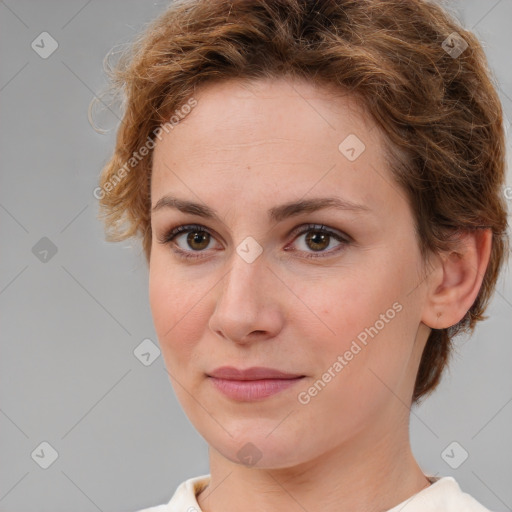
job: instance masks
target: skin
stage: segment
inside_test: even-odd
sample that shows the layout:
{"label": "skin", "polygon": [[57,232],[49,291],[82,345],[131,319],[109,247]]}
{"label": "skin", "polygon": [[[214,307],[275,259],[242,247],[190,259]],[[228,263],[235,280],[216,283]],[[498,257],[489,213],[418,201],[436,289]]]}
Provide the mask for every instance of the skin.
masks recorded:
{"label": "skin", "polygon": [[[350,96],[332,96],[328,90],[303,81],[279,79],[248,82],[230,81],[204,86],[194,94],[199,105],[155,146],[151,187],[152,208],[166,194],[207,205],[218,213],[219,220],[207,219],[166,206],[153,211],[149,286],[152,313],[164,360],[177,397],[193,425],[209,444],[211,483],[197,498],[204,512],[259,511],[381,511],[389,509],[430,485],[412,454],[408,432],[411,397],[420,358],[431,327],[444,328],[459,321],[475,300],[489,256],[490,232],[463,235],[457,253],[433,255],[428,265],[422,260],[414,231],[414,219],[404,193],[393,180],[383,158],[383,134]],[[211,383],[206,373],[224,364],[242,368],[265,366],[306,376],[297,385],[263,400],[239,402],[222,395]],[[297,394],[311,387],[351,345],[358,335],[377,321],[395,302],[403,307],[307,404],[298,403]],[[367,206],[368,211],[325,209],[270,223],[266,210],[286,202],[332,195]],[[328,237],[322,249],[307,241],[307,234],[291,234],[296,227],[309,223],[323,225],[334,232],[351,236],[349,244]],[[199,223],[212,236],[190,247],[186,231],[167,244],[159,242],[172,227]],[[352,163],[337,148],[349,134],[355,134],[367,147]],[[264,251],[250,264],[235,249],[250,235]],[[253,443],[261,457],[255,465],[244,464],[236,454],[247,443]],[[188,261],[172,250],[177,247],[202,257]]]}

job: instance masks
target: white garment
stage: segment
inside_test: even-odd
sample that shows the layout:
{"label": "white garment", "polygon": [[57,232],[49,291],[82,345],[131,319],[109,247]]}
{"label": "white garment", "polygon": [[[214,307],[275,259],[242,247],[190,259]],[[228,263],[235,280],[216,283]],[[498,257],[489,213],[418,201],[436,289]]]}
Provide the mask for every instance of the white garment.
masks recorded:
{"label": "white garment", "polygon": [[[468,494],[463,492],[453,477],[447,476],[445,477],[426,477],[434,483],[415,494],[406,500],[395,506],[386,512],[491,512]],[[209,484],[210,475],[203,475],[186,480],[179,485],[170,501],[166,504],[144,509],[136,512],[202,512],[195,497]]]}

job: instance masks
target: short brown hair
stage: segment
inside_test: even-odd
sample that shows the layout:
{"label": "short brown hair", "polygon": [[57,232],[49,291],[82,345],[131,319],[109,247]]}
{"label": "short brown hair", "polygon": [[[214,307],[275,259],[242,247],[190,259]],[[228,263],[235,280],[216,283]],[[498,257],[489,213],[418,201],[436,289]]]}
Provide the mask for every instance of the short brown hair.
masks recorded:
{"label": "short brown hair", "polygon": [[[112,87],[125,95],[125,110],[118,131],[114,153],[100,174],[100,205],[109,240],[120,240],[140,234],[148,263],[151,249],[150,188],[152,152],[129,168],[125,165],[143,145],[154,142],[159,127],[192,96],[198,85],[231,79],[300,78],[358,96],[386,137],[390,169],[408,197],[414,215],[419,244],[423,256],[453,247],[452,233],[489,227],[493,234],[490,259],[478,297],[459,324],[431,332],[422,356],[412,398],[416,402],[436,387],[449,356],[452,337],[461,332],[472,332],[487,307],[508,249],[507,214],[503,191],[505,176],[505,139],[501,106],[482,47],[473,33],[462,28],[446,10],[428,0],[178,0],[145,29],[109,71]],[[464,50],[455,56],[450,48]]]}

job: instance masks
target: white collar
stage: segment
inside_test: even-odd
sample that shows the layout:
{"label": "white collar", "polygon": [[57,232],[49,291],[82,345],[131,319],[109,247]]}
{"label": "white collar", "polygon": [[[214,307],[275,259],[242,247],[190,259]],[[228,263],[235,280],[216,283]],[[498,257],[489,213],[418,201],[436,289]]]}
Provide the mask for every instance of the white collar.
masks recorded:
{"label": "white collar", "polygon": [[[441,511],[446,512],[491,512],[470,495],[462,491],[454,478],[450,476],[440,477],[427,477],[435,482],[385,512],[437,512]],[[188,479],[180,484],[168,504],[139,511],[140,512],[202,512],[197,501],[196,496],[210,483],[210,475],[208,474]]]}

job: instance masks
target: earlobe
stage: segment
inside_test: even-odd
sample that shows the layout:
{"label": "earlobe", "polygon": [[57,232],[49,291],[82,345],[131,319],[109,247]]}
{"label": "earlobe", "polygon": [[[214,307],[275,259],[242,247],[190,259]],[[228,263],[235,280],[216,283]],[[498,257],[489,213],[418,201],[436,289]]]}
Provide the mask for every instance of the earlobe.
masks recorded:
{"label": "earlobe", "polygon": [[437,255],[435,269],[427,283],[427,293],[422,320],[426,325],[434,329],[443,329],[457,324],[464,316],[474,303],[480,289],[490,257],[492,240],[492,233],[489,228],[464,231],[457,239],[457,245],[453,250]]}

